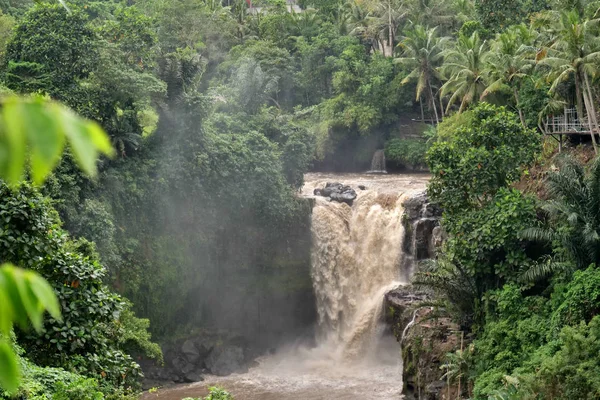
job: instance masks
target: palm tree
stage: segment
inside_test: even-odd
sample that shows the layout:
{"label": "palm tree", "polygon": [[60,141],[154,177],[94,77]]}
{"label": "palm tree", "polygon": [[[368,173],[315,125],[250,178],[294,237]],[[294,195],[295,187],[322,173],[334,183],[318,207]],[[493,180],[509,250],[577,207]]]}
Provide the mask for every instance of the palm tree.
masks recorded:
{"label": "palm tree", "polygon": [[472,325],[474,321],[481,317],[479,306],[479,302],[485,292],[488,288],[483,282],[479,282],[473,275],[466,266],[450,261],[443,253],[439,258],[430,260],[425,260],[420,263],[420,267],[413,280],[413,284],[417,286],[426,288],[435,292],[438,297],[446,304],[447,310],[462,327],[468,327]]}
{"label": "palm tree", "polygon": [[451,4],[453,13],[457,22],[461,24],[467,21],[471,21],[476,19],[477,17],[474,2],[470,0],[454,0]]}
{"label": "palm tree", "polygon": [[595,152],[598,153],[595,135],[599,132],[594,100],[590,83],[590,76],[595,77],[598,72],[598,61],[600,57],[600,41],[597,35],[598,19],[584,21],[576,10],[559,12],[549,12],[550,25],[548,29],[551,39],[546,51],[547,56],[540,60],[539,64],[549,69],[548,77],[552,84],[550,91],[554,93],[560,83],[573,79],[575,83],[577,106],[579,117],[583,117],[583,107],[585,106],[590,133]]}
{"label": "palm tree", "polygon": [[381,45],[381,31],[383,26],[380,20],[365,6],[354,0],[347,3],[346,8],[348,19],[348,23],[350,30],[350,35],[357,36],[361,38],[363,42],[369,45],[376,52]]}
{"label": "palm tree", "polygon": [[491,51],[487,55],[485,59],[485,74],[488,86],[481,95],[482,100],[493,93],[507,89],[512,91],[521,122],[526,127],[525,117],[519,103],[519,90],[521,82],[527,77],[534,65],[533,57],[536,53],[535,48],[530,43],[531,37],[529,28],[523,25],[519,25],[508,29],[497,36],[491,47]]}
{"label": "palm tree", "polygon": [[394,48],[394,42],[395,44],[397,30],[401,20],[405,18],[407,14],[405,7],[393,4],[392,0],[386,0],[388,1],[376,3],[376,11],[379,21],[378,25],[381,27],[380,37],[387,37],[387,45],[384,46],[384,55],[393,56]]}
{"label": "palm tree", "polygon": [[289,22],[289,26],[293,29],[293,33],[297,36],[304,36],[310,38],[316,36],[319,30],[319,27],[322,22],[318,13],[313,9],[307,9],[302,12],[297,12],[292,9],[291,11],[287,13],[287,18]]}
{"label": "palm tree", "polygon": [[459,113],[463,111],[467,106],[478,101],[486,88],[483,72],[484,68],[484,61],[488,49],[486,41],[481,40],[478,32],[474,32],[470,37],[463,36],[459,37],[456,47],[445,51],[445,62],[444,69],[450,78],[441,88],[441,97],[451,94],[446,110],[446,114],[452,105],[458,101],[460,101]]}
{"label": "palm tree", "polygon": [[421,100],[423,93],[427,93],[431,105],[434,112],[436,123],[440,123],[436,103],[436,95],[435,97],[432,88],[435,82],[442,82],[442,77],[438,70],[443,61],[443,53],[445,45],[449,39],[437,36],[437,28],[427,29],[420,24],[406,31],[405,36],[401,38],[400,42],[398,45],[403,51],[401,57],[395,59],[394,62],[402,64],[408,67],[412,71],[403,79],[402,85],[412,81],[417,81],[416,95],[416,100]]}
{"label": "palm tree", "polygon": [[347,3],[345,4],[340,4],[337,8],[333,14],[333,22],[339,35],[348,35],[348,28],[350,16],[349,8]]}
{"label": "palm tree", "polygon": [[405,5],[409,19],[415,24],[422,25],[428,27],[439,27],[443,32],[448,33],[454,28],[459,29],[456,26],[462,16],[460,12],[454,10],[455,2],[447,0],[406,0]]}
{"label": "palm tree", "polygon": [[558,262],[546,262],[535,266],[533,270],[527,271],[525,277],[531,280],[544,276],[556,269],[557,265],[564,268],[571,260],[579,270],[586,268],[591,264],[600,265],[600,157],[596,158],[586,175],[584,166],[572,158],[566,156],[560,162],[558,171],[550,173],[547,180],[547,187],[550,198],[543,207],[550,217],[553,224],[548,228],[531,228],[524,231],[522,235],[525,239],[542,242],[559,247]]}

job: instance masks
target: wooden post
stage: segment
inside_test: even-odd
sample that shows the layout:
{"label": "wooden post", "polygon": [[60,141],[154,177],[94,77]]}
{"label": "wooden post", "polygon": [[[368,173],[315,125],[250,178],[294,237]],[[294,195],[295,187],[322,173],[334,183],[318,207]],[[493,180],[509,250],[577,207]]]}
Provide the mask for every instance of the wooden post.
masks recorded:
{"label": "wooden post", "polygon": [[448,400],[450,400],[451,394],[450,390],[451,390],[450,380],[450,376],[449,369],[450,367],[448,362],[447,373],[447,392],[447,396]]}
{"label": "wooden post", "polygon": [[559,136],[559,153],[563,152],[562,151],[563,137],[563,136],[561,133]]}

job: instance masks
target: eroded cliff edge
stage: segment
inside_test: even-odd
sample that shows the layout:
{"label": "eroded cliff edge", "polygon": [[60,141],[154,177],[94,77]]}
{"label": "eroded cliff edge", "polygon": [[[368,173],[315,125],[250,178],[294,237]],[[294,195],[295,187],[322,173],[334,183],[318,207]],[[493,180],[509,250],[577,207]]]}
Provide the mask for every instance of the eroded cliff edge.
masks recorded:
{"label": "eroded cliff edge", "polygon": [[[402,348],[403,366],[403,393],[406,400],[418,399],[437,400],[452,398],[457,389],[453,383],[449,388],[445,379],[443,365],[446,361],[446,355],[460,348],[461,340],[459,329],[450,319],[438,314],[433,306],[435,299],[432,294],[426,290],[409,284],[386,293],[385,302],[387,313],[386,318]],[[406,281],[410,282],[422,261],[435,258],[436,251],[445,239],[440,223],[442,211],[437,205],[430,202],[424,192],[408,198],[404,204],[403,222],[405,230],[402,253],[401,266]]]}

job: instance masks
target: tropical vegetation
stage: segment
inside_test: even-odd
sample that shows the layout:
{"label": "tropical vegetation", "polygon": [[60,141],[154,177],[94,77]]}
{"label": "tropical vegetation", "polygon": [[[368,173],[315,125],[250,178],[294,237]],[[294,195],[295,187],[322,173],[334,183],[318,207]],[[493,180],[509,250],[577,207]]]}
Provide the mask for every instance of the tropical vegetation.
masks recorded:
{"label": "tropical vegetation", "polygon": [[[546,123],[568,112],[583,134],[570,141],[597,150],[600,61],[600,10],[596,2],[561,0],[487,2],[482,0],[301,0],[292,5],[276,0],[83,0],[38,2],[2,0],[0,8],[0,398],[65,399],[129,399],[138,395],[142,375],[138,359],[163,359],[157,342],[205,329],[235,331],[265,350],[314,321],[314,308],[293,306],[310,303],[310,205],[297,196],[308,170],[366,171],[375,150],[384,149],[389,165],[399,170],[430,168],[429,196],[444,209],[442,226],[448,237],[435,259],[423,266],[416,281],[438,293],[441,310],[457,322],[469,341],[468,349],[449,355],[466,381],[459,396],[475,398],[592,399],[599,396],[600,300],[600,162],[556,157]],[[542,191],[521,190],[527,179],[543,180]],[[229,398],[226,392],[215,388],[209,398]]]}

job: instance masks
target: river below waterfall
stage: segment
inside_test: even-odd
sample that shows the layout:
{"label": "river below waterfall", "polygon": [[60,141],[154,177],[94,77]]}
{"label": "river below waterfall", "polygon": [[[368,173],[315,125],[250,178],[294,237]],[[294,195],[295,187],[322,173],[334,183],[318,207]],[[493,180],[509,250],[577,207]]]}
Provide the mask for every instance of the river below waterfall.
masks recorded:
{"label": "river below waterfall", "polygon": [[382,321],[384,292],[404,283],[406,276],[399,268],[404,232],[401,221],[403,210],[402,203],[406,197],[424,190],[428,179],[426,174],[381,175],[312,173],[306,175],[302,196],[313,197],[314,188],[323,188],[327,182],[339,182],[356,190],[358,196],[351,207],[345,204],[332,202],[323,197],[316,197],[312,218],[312,276],[319,318],[317,332],[316,347],[293,345],[257,360],[257,365],[244,374],[234,374],[226,377],[204,376],[206,381],[145,394],[141,399],[178,400],[187,397],[200,397],[207,394],[207,386],[220,386],[232,393],[237,400],[388,400],[401,398],[402,382],[402,365],[399,345],[386,329]]}

